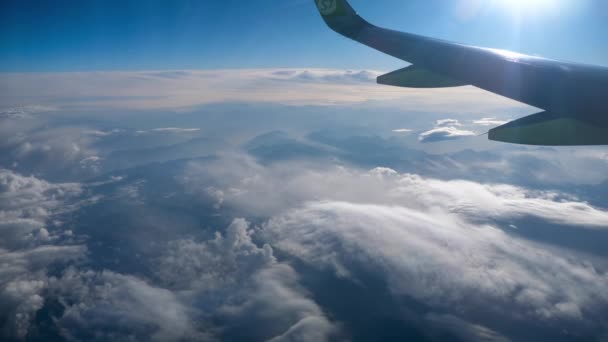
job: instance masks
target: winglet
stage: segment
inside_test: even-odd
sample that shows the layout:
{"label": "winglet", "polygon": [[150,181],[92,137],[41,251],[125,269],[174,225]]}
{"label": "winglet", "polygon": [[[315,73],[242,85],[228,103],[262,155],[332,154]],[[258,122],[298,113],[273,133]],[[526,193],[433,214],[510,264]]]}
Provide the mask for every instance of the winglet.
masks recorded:
{"label": "winglet", "polygon": [[363,28],[370,25],[368,22],[361,18],[346,0],[315,0],[315,3],[322,17],[328,26],[335,31],[349,38],[354,39]]}
{"label": "winglet", "polygon": [[343,0],[314,0],[320,13],[324,17],[353,16],[357,14],[347,1]]}

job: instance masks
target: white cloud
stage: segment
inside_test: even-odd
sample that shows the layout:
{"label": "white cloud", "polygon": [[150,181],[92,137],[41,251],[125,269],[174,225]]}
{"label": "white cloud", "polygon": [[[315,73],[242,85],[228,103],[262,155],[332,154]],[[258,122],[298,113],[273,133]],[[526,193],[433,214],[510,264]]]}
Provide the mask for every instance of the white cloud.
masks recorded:
{"label": "white cloud", "polygon": [[442,340],[442,333],[447,332],[456,336],[465,341],[498,342],[506,342],[511,340],[487,327],[465,321],[452,315],[429,314],[424,318],[434,326],[431,333],[435,339]]}
{"label": "white cloud", "polygon": [[448,140],[452,140],[464,137],[473,136],[477,134],[472,131],[461,129],[462,124],[458,120],[454,119],[443,119],[436,121],[435,128],[424,132],[419,135],[419,141],[423,143],[436,142]]}
{"label": "white cloud", "polygon": [[218,233],[213,240],[200,242],[190,239],[171,241],[166,250],[158,259],[157,276],[165,286],[178,290],[189,289],[197,289],[200,293],[230,287],[239,287],[241,282],[245,281],[255,272],[275,262],[272,250],[269,245],[265,245],[261,248],[257,247],[251,240],[252,233],[249,229],[249,223],[242,219],[236,219],[227,229],[224,235]]}
{"label": "white cloud", "polygon": [[58,109],[50,106],[32,105],[22,106],[17,107],[0,109],[0,119],[6,118],[7,119],[22,119],[34,114],[49,112],[55,111]]}
{"label": "white cloud", "polygon": [[326,318],[318,315],[313,316],[307,316],[288,329],[285,333],[270,340],[270,342],[279,342],[300,341],[304,342],[308,341],[313,342],[320,341],[328,341],[331,336],[336,333],[337,329],[336,326],[332,325]]}
{"label": "white cloud", "polygon": [[523,319],[550,320],[577,322],[582,320],[599,328],[604,324],[601,314],[608,304],[608,295],[604,290],[608,284],[608,276],[597,269],[590,262],[564,250],[549,249],[543,246],[510,236],[504,232],[489,225],[474,224],[463,220],[460,215],[453,215],[434,208],[418,209],[402,207],[326,201],[309,203],[302,207],[277,216],[264,225],[264,235],[280,250],[296,257],[315,268],[330,269],[340,276],[358,281],[366,272],[386,279],[394,295],[411,297],[438,310],[450,310],[457,306],[458,313],[466,315],[485,312],[515,320]]}
{"label": "white cloud", "polygon": [[84,135],[88,135],[93,136],[98,138],[102,138],[106,137],[123,132],[123,131],[119,129],[107,130],[100,130],[91,129],[87,130],[83,130],[82,133]]}
{"label": "white cloud", "polygon": [[[48,283],[48,270],[51,266],[85,257],[86,248],[81,245],[71,245],[61,239],[65,232],[61,227],[56,227],[50,222],[55,214],[70,210],[65,201],[81,194],[82,190],[79,184],[52,184],[34,177],[25,177],[8,170],[0,169],[0,288],[0,321],[5,325],[1,328],[11,337],[20,338],[24,337],[35,314],[43,305],[43,293]],[[51,232],[49,225],[54,226]]]}
{"label": "white cloud", "polygon": [[186,294],[183,300],[207,303],[205,315],[211,317],[217,315],[244,334],[254,334],[254,330],[262,329],[262,335],[266,338],[272,338],[276,336],[276,340],[281,341],[297,336],[312,341],[314,337],[321,341],[337,330],[315,302],[311,300],[298,283],[298,276],[291,266],[276,261],[271,247],[266,244],[259,248],[251,239],[254,231],[250,229],[249,223],[242,219],[235,219],[224,234],[217,233],[214,239],[207,241],[179,240],[171,242],[165,252],[159,257],[157,275],[163,284],[169,288]]}
{"label": "white cloud", "polygon": [[35,314],[42,306],[44,301],[43,294],[48,284],[48,269],[53,265],[79,259],[84,257],[86,250],[85,246],[51,246],[47,245],[28,249],[24,251],[9,251],[0,249],[0,264],[2,268],[0,272],[0,319],[5,324],[1,328],[9,336],[20,338],[26,335],[30,324]]}
{"label": "white cloud", "polygon": [[[271,216],[309,201],[326,200],[401,206],[412,206],[416,208],[440,208],[447,212],[458,214],[470,219],[487,221],[535,217],[557,224],[576,226],[592,229],[608,229],[608,212],[594,207],[567,194],[556,191],[534,191],[521,187],[502,184],[484,184],[471,181],[457,180],[449,181],[423,177],[413,174],[401,174],[389,168],[381,168],[365,171],[341,167],[293,163],[285,163],[265,167],[246,157],[236,156],[226,158],[210,164],[191,163],[179,179],[187,191],[209,195],[209,183],[214,184],[214,193],[221,192],[223,204],[236,207],[248,214]],[[276,179],[282,179],[278,185]]]}
{"label": "white cloud", "polygon": [[289,69],[287,70],[281,70],[273,72],[273,74],[277,79],[293,81],[327,82],[332,83],[375,83],[376,79],[381,73],[376,71],[360,70],[362,71],[344,70],[316,69],[303,70]]}
{"label": "white cloud", "polygon": [[0,241],[0,247],[7,248],[15,248],[27,245],[36,239],[35,232],[44,229],[47,221],[51,218],[53,214],[64,210],[64,200],[80,195],[82,191],[81,186],[75,183],[53,184],[32,176],[26,177],[5,169],[0,169],[0,233],[3,237]]}
{"label": "white cloud", "polygon": [[[450,320],[451,327],[463,334],[493,340],[504,340],[500,331],[486,325],[495,319],[511,321],[518,325],[532,318],[548,329],[555,322],[563,322],[574,329],[606,329],[607,323],[601,317],[608,304],[608,276],[603,269],[603,261],[573,251],[520,238],[498,228],[496,222],[509,222],[531,216],[552,224],[569,225],[574,229],[608,229],[608,213],[566,194],[554,191],[536,191],[509,185],[431,179],[411,174],[401,174],[385,167],[365,172],[342,167],[316,168],[295,163],[263,167],[249,161],[241,159],[215,166],[206,164],[202,169],[193,164],[182,181],[190,190],[200,189],[194,177],[201,177],[206,185],[216,170],[230,170],[221,177],[224,205],[239,211],[261,216],[273,216],[262,228],[261,237],[275,248],[319,270],[331,270],[341,277],[363,284],[372,275],[388,282],[392,294],[420,301],[433,310],[457,316],[459,321]],[[468,323],[471,317],[478,317],[481,312],[489,318]],[[519,230],[535,230],[530,224],[519,224]],[[444,318],[430,317],[430,324]]]}
{"label": "white cloud", "polygon": [[497,126],[505,124],[508,121],[500,120],[499,120],[495,118],[481,118],[483,119],[473,121],[473,124],[483,126]]}
{"label": "white cloud", "polygon": [[462,124],[458,121],[460,120],[452,119],[442,119],[436,121],[436,127],[447,127],[462,126]]}
{"label": "white cloud", "polygon": [[381,101],[388,104],[393,103],[401,107],[405,104],[413,110],[434,112],[441,111],[453,112],[456,107],[460,112],[475,113],[485,113],[527,107],[515,102],[499,97],[472,87],[463,87],[432,90],[399,88],[378,85],[371,81],[380,73],[373,71],[360,71],[325,69],[251,69],[247,70],[205,70],[119,72],[19,74],[19,73],[4,74],[0,79],[0,86],[4,89],[3,102],[5,106],[15,105],[23,102],[26,95],[28,100],[43,104],[51,101],[62,109],[111,109],[118,108],[141,109],[167,109],[184,110],[207,104],[227,102],[274,103],[292,105],[340,105],[361,104],[371,101]]}
{"label": "white cloud", "polygon": [[425,132],[421,133],[419,137],[419,141],[424,143],[433,142],[437,142],[441,141],[450,140],[466,137],[475,136],[476,134],[475,132],[467,130],[463,130],[453,127],[438,127]]}
{"label": "white cloud", "polygon": [[266,334],[272,335],[272,341],[327,341],[331,335],[337,332],[339,328],[331,323],[316,303],[308,297],[307,293],[298,283],[299,277],[292,267],[286,264],[275,264],[256,273],[253,277],[253,284],[245,302],[238,305],[226,306],[220,309],[234,324],[246,326],[251,323],[247,322],[253,320],[270,331]]}
{"label": "white cloud", "polygon": [[409,133],[413,131],[410,129],[400,128],[402,129],[396,129],[392,130],[392,132],[397,133]]}
{"label": "white cloud", "polygon": [[182,128],[170,127],[167,127],[163,128],[158,128],[146,130],[140,130],[136,131],[136,134],[141,134],[160,133],[173,133],[177,134],[184,133],[190,133],[199,132],[201,128]]}
{"label": "white cloud", "polygon": [[131,340],[129,339],[159,341],[194,340],[211,339],[208,335],[196,331],[194,322],[190,313],[190,308],[182,303],[175,294],[168,290],[156,287],[138,278],[107,271],[100,273],[88,271],[80,272],[70,268],[61,278],[50,279],[49,290],[52,295],[66,304],[65,311],[57,323],[64,337],[71,340],[87,340],[93,337],[97,340]]}
{"label": "white cloud", "polygon": [[99,135],[83,134],[83,129],[76,127],[61,127],[39,128],[33,130],[29,129],[8,133],[8,139],[0,144],[0,163],[7,165],[13,164],[15,169],[23,173],[33,173],[37,175],[52,176],[62,179],[68,179],[75,177],[92,176],[99,170],[99,164],[87,158],[96,157],[98,154],[92,146]]}

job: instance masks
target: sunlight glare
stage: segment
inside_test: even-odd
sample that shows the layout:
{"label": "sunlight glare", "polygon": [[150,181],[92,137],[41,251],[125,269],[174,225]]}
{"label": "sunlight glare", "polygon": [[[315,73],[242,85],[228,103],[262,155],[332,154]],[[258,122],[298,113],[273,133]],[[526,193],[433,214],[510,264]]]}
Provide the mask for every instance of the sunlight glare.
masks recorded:
{"label": "sunlight glare", "polygon": [[562,1],[556,0],[494,0],[495,4],[507,11],[513,12],[520,15],[525,14],[529,14],[540,15],[554,13],[559,10],[560,2]]}

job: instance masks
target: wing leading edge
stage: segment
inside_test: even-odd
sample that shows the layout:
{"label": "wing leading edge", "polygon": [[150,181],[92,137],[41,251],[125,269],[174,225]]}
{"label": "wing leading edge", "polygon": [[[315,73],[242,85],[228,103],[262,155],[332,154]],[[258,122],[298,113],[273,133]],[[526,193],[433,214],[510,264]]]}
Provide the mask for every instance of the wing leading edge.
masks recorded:
{"label": "wing leading edge", "polygon": [[508,123],[490,131],[488,139],[513,143],[537,145],[608,145],[608,118],[605,114],[608,107],[608,68],[557,61],[500,50],[470,46],[382,28],[371,24],[357,14],[346,0],[314,0],[326,24],[335,31],[349,38],[412,64],[412,66],[378,77],[378,83],[404,87],[433,88],[471,85],[544,110],[540,113]]}

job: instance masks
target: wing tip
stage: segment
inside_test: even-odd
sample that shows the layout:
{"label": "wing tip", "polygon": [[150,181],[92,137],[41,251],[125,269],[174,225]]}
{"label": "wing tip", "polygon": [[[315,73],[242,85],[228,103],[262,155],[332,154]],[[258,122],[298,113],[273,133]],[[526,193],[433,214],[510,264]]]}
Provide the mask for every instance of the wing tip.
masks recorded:
{"label": "wing tip", "polygon": [[320,14],[325,18],[337,17],[344,16],[354,16],[357,14],[350,4],[345,0],[315,0],[315,3]]}

